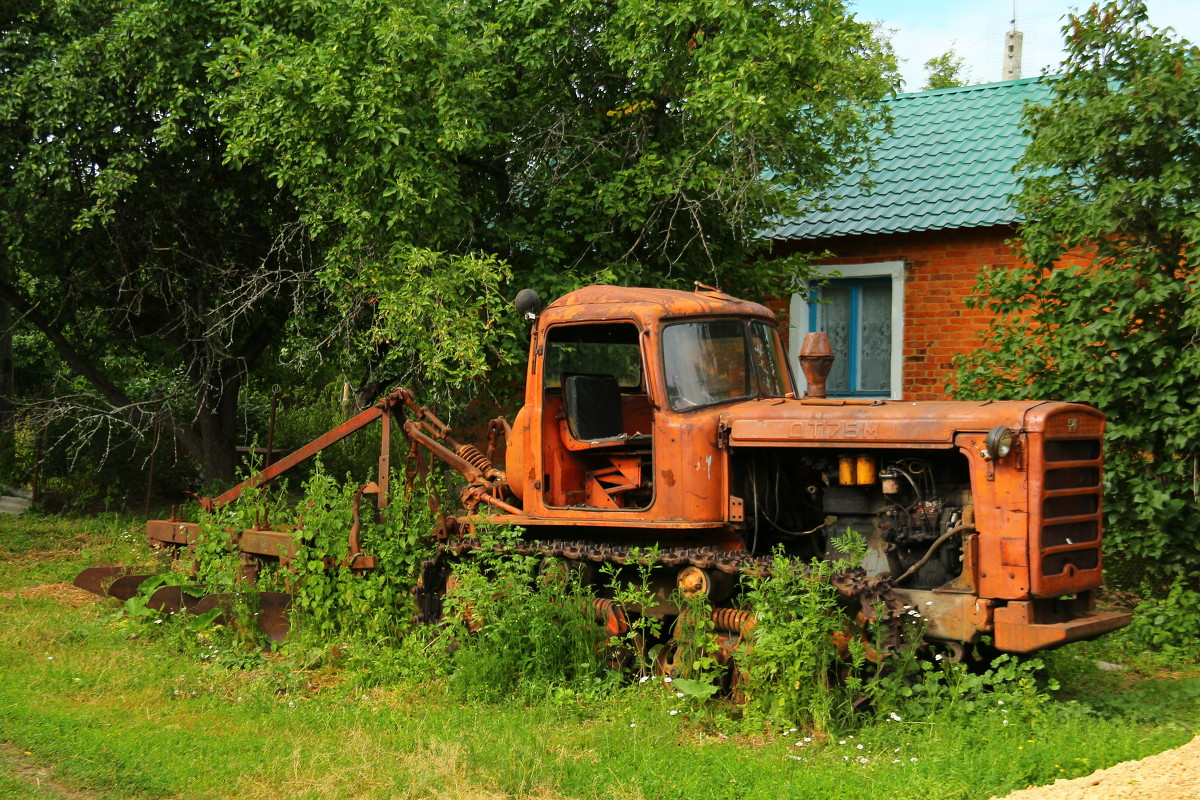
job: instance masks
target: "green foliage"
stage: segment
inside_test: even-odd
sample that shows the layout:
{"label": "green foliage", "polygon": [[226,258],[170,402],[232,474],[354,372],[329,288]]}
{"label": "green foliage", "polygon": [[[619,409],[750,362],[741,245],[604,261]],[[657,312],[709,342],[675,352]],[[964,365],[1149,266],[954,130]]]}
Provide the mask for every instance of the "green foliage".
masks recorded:
{"label": "green foliage", "polygon": [[922,91],[960,87],[968,84],[968,77],[964,71],[965,61],[952,47],[943,53],[930,59],[923,64],[926,71],[926,82],[922,87]]}
{"label": "green foliage", "polygon": [[394,252],[371,267],[358,266],[347,278],[329,273],[325,278],[334,286],[345,280],[377,307],[368,336],[373,345],[389,345],[381,365],[385,372],[404,374],[413,372],[428,384],[459,389],[487,372],[490,365],[503,360],[514,347],[498,349],[500,343],[512,345],[517,333],[511,327],[498,324],[500,319],[513,316],[499,287],[511,276],[506,265],[494,256],[478,253],[451,255],[419,247],[397,246]]}
{"label": "green foliage", "polygon": [[1024,721],[1043,713],[1051,696],[1047,693],[1058,690],[1058,681],[1039,679],[1045,664],[1038,658],[1022,658],[1009,654],[1000,654],[983,670],[972,670],[967,663],[953,662],[939,652],[933,658],[919,661],[919,673],[897,687],[897,709],[905,718],[926,719],[948,716],[972,719],[989,716],[1003,725],[1009,725],[1019,718]]}
{"label": "green foliage", "polygon": [[[880,653],[877,631],[862,631],[849,618],[830,579],[836,572],[853,567],[865,551],[865,543],[857,535],[845,535],[838,545],[850,558],[827,561],[815,559],[804,568],[778,553],[768,574],[752,579],[747,597],[756,619],[751,645],[742,665],[746,676],[744,689],[751,707],[766,718],[780,724],[807,724],[821,731],[849,724],[857,704],[868,698],[881,699],[895,683],[885,675],[883,660],[869,658],[870,653]],[[910,657],[898,657],[897,665],[912,665]]]}
{"label": "green foliage", "polygon": [[603,7],[583,0],[551,4],[530,0],[506,3],[356,0],[335,4],[249,2],[241,31],[223,42],[211,72],[224,86],[218,102],[231,165],[263,164],[277,184],[300,199],[306,224],[327,244],[324,277],[347,311],[367,318],[393,364],[389,374],[460,384],[477,375],[484,355],[493,363],[524,348],[514,314],[497,315],[501,287],[533,287],[549,300],[588,282],[683,285],[697,278],[763,289],[773,269],[748,257],[765,243],[756,237],[773,216],[796,214],[847,168],[863,160],[871,127],[882,112],[876,102],[893,87],[892,57],[886,45],[836,1],[765,4],[625,1]]}
{"label": "green foliage", "polygon": [[[552,296],[582,279],[623,280],[685,264],[697,268],[730,266],[770,214],[792,209],[861,157],[869,125],[880,113],[873,102],[888,92],[891,57],[869,27],[853,19],[840,3],[661,3],[627,0],[605,8],[584,2],[446,3],[433,0],[402,4],[360,1],[295,9],[274,4],[248,5],[245,29],[226,44],[213,69],[229,83],[218,107],[228,125],[230,158],[236,163],[267,162],[275,179],[305,200],[313,227],[341,230],[344,253],[384,254],[396,243],[465,254],[478,250],[500,256]],[[776,183],[760,181],[764,168],[775,172]]]}
{"label": "green foliage", "polygon": [[507,388],[477,381],[489,368],[515,361],[525,345],[515,315],[500,311],[515,287],[536,287],[548,300],[587,282],[685,285],[698,278],[761,298],[777,294],[785,269],[751,257],[764,245],[757,235],[773,218],[797,214],[847,169],[863,161],[882,98],[895,87],[894,63],[888,46],[836,0],[704,2],[463,2],[150,0],[50,0],[8,8],[0,20],[0,127],[13,134],[0,139],[0,289],[19,327],[15,343],[19,397],[31,402],[40,396],[107,445],[85,459],[125,461],[109,436],[148,438],[155,425],[199,466],[204,484],[231,480],[236,471],[240,385],[249,378],[317,387],[345,379],[368,396],[395,382],[422,385],[424,399],[441,402],[445,419],[483,389],[507,399]]}
{"label": "green foliage", "polygon": [[[368,494],[360,499],[360,540],[363,553],[376,557],[376,568],[356,574],[347,566],[352,510],[359,484],[351,481],[337,482],[319,466],[304,486],[304,498],[294,535],[300,546],[294,560],[279,576],[294,584],[294,606],[298,614],[297,641],[327,645],[342,637],[357,636],[375,642],[402,638],[415,614],[411,594],[421,562],[432,555],[431,538],[433,522],[421,491],[401,496],[378,520],[374,520],[374,498]],[[393,485],[402,486],[403,475],[393,475]],[[338,566],[329,569],[327,558]]]}
{"label": "green foliage", "polygon": [[981,349],[960,360],[955,383],[958,397],[1053,398],[1090,402],[1107,414],[1105,479],[1107,544],[1118,552],[1174,571],[1200,561],[1200,538],[1187,533],[1200,526],[1197,480],[1200,458],[1194,433],[1200,425],[1200,355],[1195,334],[1200,325],[1200,292],[1196,291],[1200,226],[1200,50],[1148,24],[1145,3],[1128,1],[1097,6],[1070,19],[1065,29],[1067,55],[1048,104],[1027,108],[1024,121],[1032,139],[1021,165],[1017,208],[1025,219],[1018,243],[1029,265],[981,273],[975,303],[996,313]]}
{"label": "green foliage", "polygon": [[1195,579],[1188,580],[1177,575],[1164,599],[1144,601],[1134,609],[1133,616],[1127,635],[1140,646],[1192,658],[1200,657],[1200,639],[1197,622],[1200,618],[1200,592],[1195,589]]}
{"label": "green foliage", "polygon": [[7,132],[0,144],[0,295],[11,305],[21,333],[36,331],[35,341],[14,340],[17,361],[29,357],[22,347],[53,351],[56,358],[41,362],[32,382],[17,386],[17,396],[30,400],[56,398],[41,414],[68,417],[76,426],[67,439],[147,437],[156,424],[201,466],[208,481],[233,477],[237,395],[240,382],[275,339],[290,312],[317,292],[307,252],[294,245],[299,225],[288,200],[255,164],[236,168],[226,164],[206,65],[215,55],[215,44],[237,28],[229,4],[219,0],[117,2],[113,0],[52,1],[7,7],[0,19],[0,126]]}
{"label": "green foliage", "polygon": [[675,655],[674,662],[676,666],[673,687],[689,696],[705,699],[717,693],[725,668],[718,662],[719,644],[710,602],[705,594],[698,593],[692,597],[677,596],[676,601],[681,613],[676,619],[672,640],[678,643],[678,651]]}
{"label": "green foliage", "polygon": [[481,532],[485,546],[454,566],[455,589],[446,598],[446,616],[452,621],[442,638],[453,643],[451,686],[471,698],[494,701],[510,697],[532,698],[566,690],[573,696],[594,697],[614,685],[616,676],[605,663],[608,636],[592,611],[594,595],[560,564],[545,564],[540,557],[495,552],[515,543],[515,535],[502,529]]}
{"label": "green foliage", "polygon": [[[623,567],[612,562],[602,563],[600,568],[618,606],[631,611],[654,607],[658,603],[650,581],[658,559],[658,545],[648,549],[630,548],[630,564]],[[659,653],[659,645],[648,650],[647,643],[658,638],[662,632],[662,620],[653,616],[637,613],[629,621],[629,630],[619,638],[619,644],[633,655],[633,671],[643,678],[649,674]]]}

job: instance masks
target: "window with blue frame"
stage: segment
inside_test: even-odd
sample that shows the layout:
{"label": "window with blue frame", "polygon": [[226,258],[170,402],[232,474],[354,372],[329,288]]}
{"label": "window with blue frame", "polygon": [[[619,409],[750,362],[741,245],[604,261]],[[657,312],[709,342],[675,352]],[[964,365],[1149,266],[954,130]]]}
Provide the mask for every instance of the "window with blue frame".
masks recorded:
{"label": "window with blue frame", "polygon": [[892,319],[892,280],[885,277],[833,278],[814,289],[809,307],[809,331],[823,331],[829,336],[835,359],[827,382],[827,391],[830,396],[867,396],[888,397],[891,393]]}

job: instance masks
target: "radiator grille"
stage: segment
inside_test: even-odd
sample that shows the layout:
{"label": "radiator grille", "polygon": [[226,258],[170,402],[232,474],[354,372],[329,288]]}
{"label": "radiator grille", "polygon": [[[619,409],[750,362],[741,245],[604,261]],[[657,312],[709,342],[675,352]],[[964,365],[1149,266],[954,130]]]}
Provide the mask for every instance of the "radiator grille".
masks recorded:
{"label": "radiator grille", "polygon": [[1035,595],[1051,596],[1089,589],[1101,585],[1101,515],[1102,451],[1101,442],[1102,420],[1077,412],[1071,412],[1049,419],[1040,447],[1033,447],[1031,466],[1041,473],[1041,481],[1032,480],[1031,490],[1040,494],[1031,505],[1034,540],[1032,588]]}

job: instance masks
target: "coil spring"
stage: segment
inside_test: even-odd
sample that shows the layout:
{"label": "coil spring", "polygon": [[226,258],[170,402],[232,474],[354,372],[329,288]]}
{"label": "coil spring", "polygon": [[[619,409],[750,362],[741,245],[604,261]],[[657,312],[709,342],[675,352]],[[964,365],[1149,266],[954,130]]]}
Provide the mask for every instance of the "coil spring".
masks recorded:
{"label": "coil spring", "polygon": [[488,476],[495,472],[495,468],[491,461],[475,446],[471,444],[463,444],[458,447],[456,452],[459,457],[465,460],[480,471],[483,475]]}
{"label": "coil spring", "polygon": [[613,636],[623,635],[629,631],[630,627],[623,609],[619,604],[612,600],[605,598],[593,598],[593,606],[597,620],[605,624],[606,632]]}
{"label": "coil spring", "polygon": [[712,613],[712,618],[715,628],[719,631],[730,633],[738,633],[744,635],[754,627],[755,619],[750,611],[727,608],[717,608]]}

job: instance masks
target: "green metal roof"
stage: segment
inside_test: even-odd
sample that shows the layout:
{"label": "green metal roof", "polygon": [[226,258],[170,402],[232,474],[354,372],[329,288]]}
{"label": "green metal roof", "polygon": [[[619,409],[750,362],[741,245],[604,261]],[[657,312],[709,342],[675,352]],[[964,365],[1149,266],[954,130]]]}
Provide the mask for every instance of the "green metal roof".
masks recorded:
{"label": "green metal roof", "polygon": [[879,143],[875,150],[876,163],[868,172],[876,187],[866,192],[858,187],[863,168],[848,174],[831,192],[826,206],[798,219],[785,221],[767,234],[766,238],[788,240],[979,227],[1016,222],[1017,215],[1008,199],[1017,189],[1013,166],[1024,151],[1026,140],[1020,129],[1022,106],[1027,102],[1047,102],[1051,90],[1042,78],[1033,78],[906,94],[885,101],[894,122],[890,136],[878,129]]}

